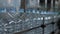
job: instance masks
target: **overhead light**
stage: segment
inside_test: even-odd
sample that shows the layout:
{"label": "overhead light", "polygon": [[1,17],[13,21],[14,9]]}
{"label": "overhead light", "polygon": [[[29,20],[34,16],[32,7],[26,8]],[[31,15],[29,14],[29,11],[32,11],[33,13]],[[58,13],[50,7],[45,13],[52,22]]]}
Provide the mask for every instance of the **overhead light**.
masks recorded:
{"label": "overhead light", "polygon": [[41,20],[43,20],[43,17],[41,17]]}
{"label": "overhead light", "polygon": [[11,2],[11,0],[8,0],[9,5]]}

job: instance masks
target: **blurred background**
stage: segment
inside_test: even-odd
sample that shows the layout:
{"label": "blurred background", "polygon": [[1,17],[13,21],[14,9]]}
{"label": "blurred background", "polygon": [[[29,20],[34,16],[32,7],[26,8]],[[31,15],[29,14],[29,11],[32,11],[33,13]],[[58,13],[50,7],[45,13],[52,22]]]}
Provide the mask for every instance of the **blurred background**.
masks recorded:
{"label": "blurred background", "polygon": [[60,17],[60,0],[0,0],[0,34],[51,34],[51,33],[56,31],[58,29],[56,25],[57,21]]}

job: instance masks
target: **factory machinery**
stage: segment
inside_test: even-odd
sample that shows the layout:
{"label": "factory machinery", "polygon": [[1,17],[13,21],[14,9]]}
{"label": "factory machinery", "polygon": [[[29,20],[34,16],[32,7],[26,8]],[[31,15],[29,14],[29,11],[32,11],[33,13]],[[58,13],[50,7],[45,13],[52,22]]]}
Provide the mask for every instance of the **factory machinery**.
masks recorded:
{"label": "factory machinery", "polygon": [[[41,1],[43,0],[7,0],[9,1],[6,0],[2,3],[0,3],[1,4],[0,7],[0,34],[55,34],[56,30],[58,29],[56,25],[57,21],[58,20],[60,16],[60,13],[59,10],[60,12],[59,8],[59,4],[60,0],[48,0],[50,1],[46,0]],[[1,1],[2,1],[3,0],[1,0]],[[5,1],[6,1],[6,2],[5,3]],[[6,3],[7,3],[7,4],[6,5]]]}

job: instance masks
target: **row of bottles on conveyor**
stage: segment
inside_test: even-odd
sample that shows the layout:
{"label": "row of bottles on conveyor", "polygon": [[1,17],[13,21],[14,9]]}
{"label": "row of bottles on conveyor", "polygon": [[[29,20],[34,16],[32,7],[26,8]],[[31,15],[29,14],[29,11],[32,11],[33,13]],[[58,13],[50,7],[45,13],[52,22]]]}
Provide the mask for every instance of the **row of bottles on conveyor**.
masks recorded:
{"label": "row of bottles on conveyor", "polygon": [[[44,10],[40,10],[32,9],[28,9],[26,10],[25,11],[26,13],[30,13],[39,14],[57,14],[57,12],[48,11]],[[16,12],[16,8],[10,8],[8,9],[4,8],[0,8],[0,14],[2,11],[2,13],[6,12],[10,12],[15,13]],[[25,9],[19,9],[18,12],[23,13],[24,13],[24,10]]]}

